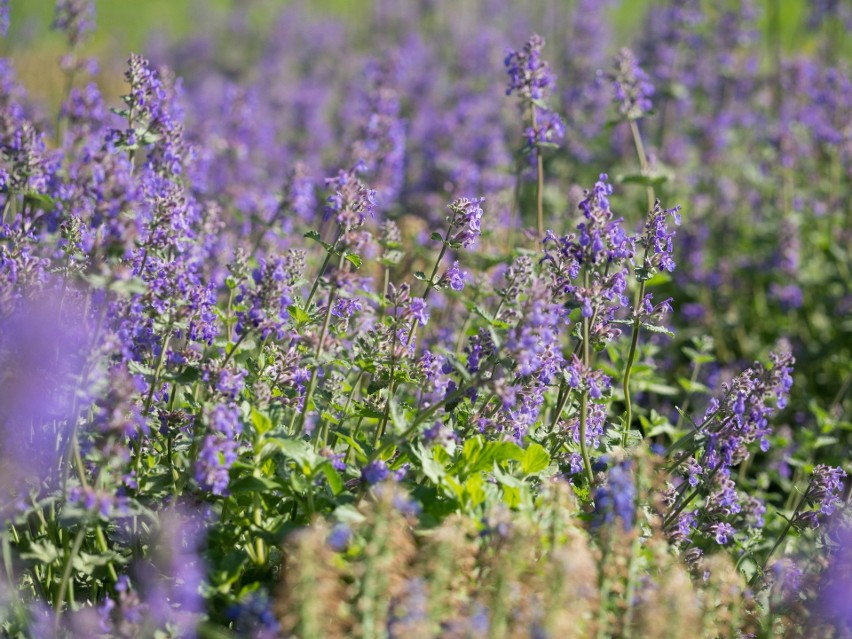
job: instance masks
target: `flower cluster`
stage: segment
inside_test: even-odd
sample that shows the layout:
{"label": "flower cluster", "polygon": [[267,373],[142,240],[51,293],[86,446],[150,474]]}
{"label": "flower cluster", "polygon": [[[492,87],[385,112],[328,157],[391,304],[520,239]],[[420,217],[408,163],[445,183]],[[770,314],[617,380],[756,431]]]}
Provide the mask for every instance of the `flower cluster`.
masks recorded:
{"label": "flower cluster", "polygon": [[527,150],[537,148],[544,144],[552,144],[564,136],[565,128],[561,117],[547,106],[547,99],[555,88],[554,77],[547,62],[540,57],[545,44],[544,38],[534,33],[521,51],[510,51],[503,62],[510,80],[505,95],[517,94],[522,104],[522,109],[530,114],[525,134]]}
{"label": "flower cluster", "polygon": [[647,74],[640,68],[633,52],[627,48],[622,48],[615,59],[613,72],[611,78],[616,101],[619,105],[619,112],[629,120],[636,120],[647,114],[652,108],[651,98],[654,94],[654,87],[651,83]]}

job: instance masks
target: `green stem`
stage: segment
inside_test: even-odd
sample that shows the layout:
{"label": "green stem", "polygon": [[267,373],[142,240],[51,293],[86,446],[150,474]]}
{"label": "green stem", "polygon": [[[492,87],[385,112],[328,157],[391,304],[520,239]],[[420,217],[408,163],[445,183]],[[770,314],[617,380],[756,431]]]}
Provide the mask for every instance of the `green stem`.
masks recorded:
{"label": "green stem", "polygon": [[[580,412],[579,439],[581,454],[583,461],[585,472],[589,487],[591,488],[593,484],[594,478],[589,456],[586,438],[588,411],[588,390],[584,389],[581,393],[580,400]],[[588,368],[590,360],[589,339],[589,318],[583,318],[582,326],[583,352],[583,363]],[[585,278],[588,279],[588,273]]]}
{"label": "green stem", "polygon": [[[299,422],[297,434],[302,434],[305,421],[311,399],[317,385],[318,373],[320,367],[319,362],[323,350],[323,346],[330,322],[332,308],[337,296],[337,289],[334,289],[330,292],[323,323],[315,353],[316,364],[315,364],[303,404],[303,408],[299,416]],[[345,257],[341,254],[338,266],[338,270],[342,270],[345,262]],[[290,431],[292,432],[293,424],[296,412],[291,420]],[[319,428],[316,436],[319,437]]]}
{"label": "green stem", "polygon": [[221,370],[225,368],[238,349],[238,348],[246,338],[250,331],[245,331],[247,332],[241,334],[231,349],[226,355],[222,363],[219,368]]}
{"label": "green stem", "polygon": [[143,416],[147,416],[149,415],[154,393],[159,380],[160,375],[162,371],[167,353],[169,344],[172,334],[170,329],[169,329],[164,340],[152,380],[143,410]]}
{"label": "green stem", "polygon": [[[635,119],[629,119],[629,124],[640,165],[643,176],[650,178],[650,169],[646,152],[637,123]],[[648,210],[653,211],[656,199],[653,187],[649,184],[646,185],[646,194],[648,202]]]}
{"label": "green stem", "polygon": [[537,149],[537,186],[536,191],[537,213],[537,224],[539,240],[543,239],[545,235],[543,209],[544,172],[543,163],[543,158],[541,149]]}
{"label": "green stem", "polygon": [[625,412],[624,425],[622,435],[622,447],[626,447],[629,433],[632,421],[632,401],[629,387],[633,364],[634,364],[640,330],[640,307],[645,289],[645,280],[641,281],[633,313],[634,311],[634,320],[631,341],[623,381],[623,388],[625,404]]}
{"label": "green stem", "polygon": [[59,624],[62,612],[63,601],[70,582],[71,574],[73,567],[73,563],[79,552],[85,537],[86,530],[85,526],[81,526],[76,536],[72,547],[64,567],[63,575],[55,602],[55,609],[54,624],[57,632],[59,628]]}

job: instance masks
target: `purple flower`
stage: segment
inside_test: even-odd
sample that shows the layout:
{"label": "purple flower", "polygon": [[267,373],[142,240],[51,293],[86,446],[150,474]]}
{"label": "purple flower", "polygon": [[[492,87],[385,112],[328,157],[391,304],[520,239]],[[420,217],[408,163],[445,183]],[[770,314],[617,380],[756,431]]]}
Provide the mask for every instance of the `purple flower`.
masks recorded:
{"label": "purple flower", "polygon": [[553,86],[553,78],[548,63],[541,59],[541,52],[545,44],[545,40],[537,34],[533,34],[522,50],[518,51],[509,50],[504,60],[504,65],[509,76],[509,86],[506,92],[506,96],[516,92],[525,100],[543,100],[546,96],[546,91]]}
{"label": "purple flower", "polygon": [[441,279],[449,282],[450,287],[454,290],[459,291],[464,289],[466,275],[468,274],[459,268],[459,262],[455,260],[452,266],[444,275]]}
{"label": "purple flower", "polygon": [[334,552],[343,552],[348,546],[352,537],[352,530],[345,524],[337,524],[330,532],[327,539],[327,542]]}
{"label": "purple flower", "polygon": [[645,72],[640,68],[632,51],[627,48],[622,48],[616,57],[612,79],[616,102],[618,103],[620,113],[630,120],[637,120],[652,109],[651,97],[654,93],[654,88]]}
{"label": "purple flower", "polygon": [[409,310],[411,317],[422,326],[424,326],[428,323],[429,315],[428,306],[423,298],[412,298]]}
{"label": "purple flower", "polygon": [[636,489],[633,481],[631,461],[627,460],[616,464],[608,471],[606,484],[600,486],[596,489],[594,497],[596,526],[605,523],[612,523],[616,518],[621,519],[625,531],[629,531],[633,526],[635,511]]}
{"label": "purple flower", "polygon": [[83,43],[87,34],[95,28],[95,8],[93,0],[57,0],[52,28],[62,31],[67,35],[69,45],[73,48]]}
{"label": "purple flower", "polygon": [[561,117],[546,106],[546,100],[556,85],[548,63],[542,60],[541,53],[545,43],[544,38],[534,33],[521,51],[509,51],[504,61],[509,78],[509,85],[505,95],[511,95],[514,91],[520,97],[521,109],[527,119],[527,126],[524,133],[526,144],[525,149],[535,149],[544,144],[552,144],[564,136],[565,127]]}
{"label": "purple flower", "polygon": [[725,545],[734,534],[735,531],[733,527],[729,524],[723,522],[714,525],[710,528],[713,531],[716,542],[721,545]]}
{"label": "purple flower", "polygon": [[9,0],[0,0],[0,36],[4,37],[7,36],[10,24],[9,11]]}
{"label": "purple flower", "polygon": [[374,460],[361,469],[361,478],[367,485],[372,486],[385,480],[391,475],[386,463],[380,460]]}
{"label": "purple flower", "polygon": [[344,319],[351,317],[356,312],[362,310],[362,305],[359,299],[339,298],[335,303],[331,311],[332,315],[339,318]]}
{"label": "purple flower", "polygon": [[844,480],[848,474],[840,468],[820,464],[815,466],[810,482],[803,498],[803,502],[814,506],[818,510],[814,512],[803,511],[796,516],[796,522],[805,527],[818,528],[820,520],[834,513],[837,505],[841,503],[844,486]]}
{"label": "purple flower", "polygon": [[449,206],[452,213],[448,218],[451,226],[450,240],[458,244],[465,248],[473,247],[481,234],[481,220],[483,213],[481,206],[485,198],[460,198],[452,202]]}

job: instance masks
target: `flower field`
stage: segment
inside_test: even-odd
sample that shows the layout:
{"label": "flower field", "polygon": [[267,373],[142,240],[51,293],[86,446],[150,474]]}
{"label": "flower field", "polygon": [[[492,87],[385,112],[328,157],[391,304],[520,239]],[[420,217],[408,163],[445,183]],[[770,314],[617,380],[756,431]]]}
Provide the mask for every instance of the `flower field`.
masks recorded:
{"label": "flower field", "polygon": [[[813,0],[794,22],[786,0],[668,0],[652,3],[624,36],[615,19],[630,7],[619,0],[374,2],[335,17],[307,4],[234,3],[230,13],[203,17],[185,38],[158,38],[117,60],[91,58],[94,0],[57,0],[51,27],[63,40],[51,71],[20,73],[11,55],[0,59],[0,632],[9,637],[390,638],[852,638],[852,284],[852,147],[851,6],[842,0]],[[15,0],[0,0],[0,32],[16,41]],[[49,72],[62,79],[56,108],[37,85]]]}

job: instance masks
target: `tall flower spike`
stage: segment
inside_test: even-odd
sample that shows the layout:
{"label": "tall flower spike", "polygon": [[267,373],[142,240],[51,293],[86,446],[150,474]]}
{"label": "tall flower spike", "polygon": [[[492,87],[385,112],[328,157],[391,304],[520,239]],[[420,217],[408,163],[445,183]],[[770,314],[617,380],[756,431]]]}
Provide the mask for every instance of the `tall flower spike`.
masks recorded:
{"label": "tall flower spike", "polygon": [[534,33],[521,51],[509,50],[504,62],[510,81],[505,95],[517,94],[521,102],[521,108],[529,119],[525,131],[526,144],[525,149],[530,150],[538,147],[543,144],[552,144],[563,137],[565,131],[564,124],[560,116],[548,108],[546,101],[556,85],[549,64],[540,57],[545,44],[544,38]]}
{"label": "tall flower spike", "polygon": [[654,93],[654,87],[650,82],[648,75],[640,68],[633,52],[627,48],[623,48],[616,57],[612,79],[616,102],[618,103],[620,113],[630,120],[635,120],[640,118],[652,109],[651,97]]}

